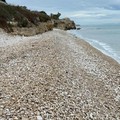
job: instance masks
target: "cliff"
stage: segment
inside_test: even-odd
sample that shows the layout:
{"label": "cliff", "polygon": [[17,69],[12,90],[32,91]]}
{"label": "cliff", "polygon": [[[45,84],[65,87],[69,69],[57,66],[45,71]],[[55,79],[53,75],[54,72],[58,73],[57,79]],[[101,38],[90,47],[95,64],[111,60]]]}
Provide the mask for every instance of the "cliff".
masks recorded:
{"label": "cliff", "polygon": [[3,4],[3,2],[0,2],[0,28],[4,29],[5,31],[13,34],[26,35],[26,36],[33,35],[45,32],[53,29],[54,28],[62,29],[64,30],[75,29],[75,23],[69,19],[59,19],[60,15],[61,15],[60,13],[56,14],[47,15],[47,13],[43,11],[33,11],[29,10],[24,6],[15,6],[7,4]]}

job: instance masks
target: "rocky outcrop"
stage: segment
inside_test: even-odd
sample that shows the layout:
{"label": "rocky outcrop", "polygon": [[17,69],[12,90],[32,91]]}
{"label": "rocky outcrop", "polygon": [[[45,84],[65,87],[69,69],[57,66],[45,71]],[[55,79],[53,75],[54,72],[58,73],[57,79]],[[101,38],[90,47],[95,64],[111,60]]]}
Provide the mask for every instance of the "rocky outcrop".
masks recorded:
{"label": "rocky outcrop", "polygon": [[53,26],[56,28],[64,30],[76,29],[76,25],[75,25],[74,21],[73,21],[68,18],[63,18],[65,19],[53,20],[52,19]]}

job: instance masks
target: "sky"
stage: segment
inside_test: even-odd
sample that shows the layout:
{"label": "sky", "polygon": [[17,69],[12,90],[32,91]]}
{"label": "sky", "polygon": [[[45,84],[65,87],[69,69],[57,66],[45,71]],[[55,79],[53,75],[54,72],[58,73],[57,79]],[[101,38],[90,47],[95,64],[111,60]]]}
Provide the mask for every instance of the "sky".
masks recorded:
{"label": "sky", "polygon": [[37,10],[41,11],[43,10],[47,12],[48,14],[53,13],[57,13],[59,12],[63,15],[60,17],[68,17],[72,19],[79,24],[83,25],[96,24],[116,24],[120,23],[120,0],[26,0],[28,1],[22,0],[6,0],[7,2],[8,3],[16,5],[28,6],[26,7],[32,10]]}

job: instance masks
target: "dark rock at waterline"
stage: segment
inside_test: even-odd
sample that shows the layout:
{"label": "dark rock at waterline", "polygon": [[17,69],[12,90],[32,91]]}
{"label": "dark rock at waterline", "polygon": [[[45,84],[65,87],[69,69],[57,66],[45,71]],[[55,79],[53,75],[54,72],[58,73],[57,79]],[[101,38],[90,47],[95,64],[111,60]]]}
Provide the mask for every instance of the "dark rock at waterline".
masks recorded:
{"label": "dark rock at waterline", "polygon": [[76,29],[79,30],[81,29],[80,25],[76,25]]}
{"label": "dark rock at waterline", "polygon": [[80,30],[82,28],[77,28],[75,29]]}

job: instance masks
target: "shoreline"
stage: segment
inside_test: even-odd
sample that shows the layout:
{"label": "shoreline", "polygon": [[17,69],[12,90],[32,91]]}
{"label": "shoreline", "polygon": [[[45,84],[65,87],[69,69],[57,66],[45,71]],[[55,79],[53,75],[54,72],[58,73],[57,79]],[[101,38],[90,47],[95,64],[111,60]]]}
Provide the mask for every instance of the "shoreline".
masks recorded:
{"label": "shoreline", "polygon": [[[110,51],[106,51],[106,49],[103,50],[103,49],[102,49],[98,47],[96,45],[89,41],[89,38],[84,38],[84,37],[82,37],[81,35],[79,35],[71,31],[68,31],[68,33],[70,33],[81,39],[82,39],[98,50],[101,51],[103,54],[105,54],[106,56],[108,56],[113,59],[120,64],[120,59],[118,58],[118,56],[116,58],[115,55],[113,55],[113,54],[116,54],[116,53],[110,53]],[[103,47],[103,46],[100,46]],[[112,55],[111,55],[112,54]]]}
{"label": "shoreline", "polygon": [[[20,119],[35,120],[38,118],[48,119],[48,118],[53,120],[60,119],[66,120],[67,119],[75,119],[79,120],[92,119],[119,119],[119,109],[120,93],[119,89],[120,73],[120,64],[110,57],[104,54],[92,46],[87,42],[79,38],[74,35],[64,31],[54,29],[56,30],[51,31],[38,35],[30,37],[20,37],[14,36],[15,40],[18,39],[19,42],[10,44],[6,44],[9,46],[0,47],[0,86],[0,97],[1,95],[0,104],[0,119],[7,119],[11,117],[14,119]],[[10,41],[13,40],[13,38],[10,38]],[[9,41],[9,38],[6,40]]]}
{"label": "shoreline", "polygon": [[[0,30],[0,37],[3,39],[0,39],[0,47],[4,47],[3,48],[8,46],[12,46],[16,44],[20,44],[25,42],[26,40],[26,42],[32,39],[39,39],[40,38],[42,34],[46,34],[47,32],[45,33],[35,35],[31,36],[27,36],[21,35],[23,36],[19,35],[14,35],[7,33],[2,30]],[[83,38],[81,38],[75,34],[67,31],[68,32],[67,33],[76,38],[80,40],[84,41],[84,43],[87,43],[85,44],[93,49],[95,49],[95,51],[99,51],[97,52],[101,54],[101,56],[106,56],[107,59],[111,59],[109,60],[112,61],[116,62],[120,65],[119,61],[118,61],[111,56],[100,49],[93,45],[89,42],[87,41]],[[53,31],[58,31],[66,32],[66,31],[57,29],[53,29]],[[52,32],[52,31],[48,31],[48,32]]]}
{"label": "shoreline", "polygon": [[[33,36],[15,35],[9,34],[4,31],[1,29],[0,30],[0,37],[4,39],[0,40],[0,47],[12,46],[13,45],[18,43],[22,43],[23,42],[31,39],[35,39],[39,38],[39,37],[41,34],[33,35]],[[119,65],[120,63],[120,61],[116,59],[103,50],[98,48],[94,45],[93,45],[88,41],[83,38],[82,38],[78,35],[77,35],[74,33],[67,31],[67,33],[72,35],[76,37],[78,37],[78,39],[80,39],[87,43],[94,48],[99,51],[110,59],[112,59],[118,63]],[[54,30],[58,30],[60,29],[55,29],[54,27],[53,32]],[[9,37],[10,40],[8,40]],[[65,30],[60,30],[63,31]],[[48,32],[50,32],[49,30]],[[41,33],[43,34],[45,33]]]}

